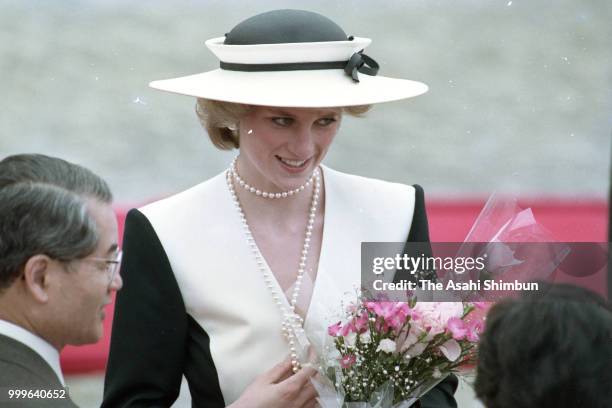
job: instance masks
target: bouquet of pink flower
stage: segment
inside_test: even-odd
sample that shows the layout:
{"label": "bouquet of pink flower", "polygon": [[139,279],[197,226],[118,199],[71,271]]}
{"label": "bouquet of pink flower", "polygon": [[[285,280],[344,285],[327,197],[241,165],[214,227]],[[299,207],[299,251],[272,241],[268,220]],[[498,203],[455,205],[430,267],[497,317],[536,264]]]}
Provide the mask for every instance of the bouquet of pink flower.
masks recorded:
{"label": "bouquet of pink flower", "polygon": [[475,349],[482,327],[482,321],[467,318],[474,308],[481,305],[456,302],[371,302],[358,299],[357,303],[349,306],[344,319],[328,327],[333,344],[327,346],[327,357],[322,365],[323,376],[313,383],[319,393],[319,403],[323,408],[358,407],[392,408],[409,407],[419,398],[460,366],[473,361]]}

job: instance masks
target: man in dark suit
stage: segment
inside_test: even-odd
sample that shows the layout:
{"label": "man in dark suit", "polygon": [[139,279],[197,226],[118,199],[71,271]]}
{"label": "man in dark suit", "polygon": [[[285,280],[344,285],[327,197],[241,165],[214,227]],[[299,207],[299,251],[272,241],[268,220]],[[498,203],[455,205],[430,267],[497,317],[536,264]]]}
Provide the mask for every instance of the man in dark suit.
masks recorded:
{"label": "man in dark suit", "polygon": [[59,159],[41,155],[17,155],[0,160],[0,406],[41,407],[76,407],[67,394],[59,360],[59,353],[66,344],[77,345],[98,342],[103,332],[104,306],[109,303],[113,292],[121,289],[122,281],[117,272],[121,255],[117,242],[117,222],[111,206],[112,196],[107,184],[99,177],[83,167]]}

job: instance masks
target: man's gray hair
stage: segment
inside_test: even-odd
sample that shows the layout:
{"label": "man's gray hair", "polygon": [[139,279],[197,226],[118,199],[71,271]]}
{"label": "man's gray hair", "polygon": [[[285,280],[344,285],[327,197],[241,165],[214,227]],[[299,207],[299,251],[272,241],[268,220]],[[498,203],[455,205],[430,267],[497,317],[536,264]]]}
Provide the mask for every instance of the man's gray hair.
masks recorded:
{"label": "man's gray hair", "polygon": [[0,162],[0,290],[9,287],[20,275],[26,262],[34,255],[44,254],[54,259],[65,262],[83,258],[94,252],[98,244],[99,236],[95,221],[88,211],[87,200],[91,199],[110,204],[112,200],[112,195],[105,181],[84,167],[57,158],[34,154],[9,156]]}

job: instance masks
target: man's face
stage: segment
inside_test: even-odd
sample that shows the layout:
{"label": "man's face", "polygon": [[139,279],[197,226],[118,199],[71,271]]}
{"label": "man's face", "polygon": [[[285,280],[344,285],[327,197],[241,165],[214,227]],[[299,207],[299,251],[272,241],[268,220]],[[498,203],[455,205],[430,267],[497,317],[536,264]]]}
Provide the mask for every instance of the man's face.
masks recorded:
{"label": "man's face", "polygon": [[110,205],[92,199],[87,202],[90,213],[95,219],[100,235],[100,239],[95,252],[83,259],[71,262],[68,266],[69,271],[64,271],[60,276],[61,281],[53,300],[53,310],[62,316],[52,316],[60,323],[55,334],[57,338],[61,338],[60,344],[68,344],[77,345],[97,342],[103,336],[103,321],[105,317],[104,307],[111,302],[113,292],[122,289],[122,280],[117,272],[111,282],[106,260],[112,261],[116,259],[118,251],[118,229],[115,213]]}

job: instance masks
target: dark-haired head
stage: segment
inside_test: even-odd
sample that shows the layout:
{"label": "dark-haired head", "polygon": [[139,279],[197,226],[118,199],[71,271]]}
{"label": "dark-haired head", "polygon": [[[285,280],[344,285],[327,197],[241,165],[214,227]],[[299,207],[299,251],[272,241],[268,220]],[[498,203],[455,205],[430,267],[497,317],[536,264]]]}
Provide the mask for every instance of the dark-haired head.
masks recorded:
{"label": "dark-haired head", "polygon": [[98,242],[98,233],[96,225],[87,208],[87,200],[94,200],[106,204],[112,203],[112,194],[106,182],[88,169],[58,158],[37,154],[21,154],[7,157],[0,162],[0,291],[9,286],[19,276],[26,261],[35,254],[46,254],[52,258],[66,262],[85,257],[94,251]]}
{"label": "dark-haired head", "polygon": [[611,406],[612,400],[612,313],[609,305],[603,298],[588,290],[577,286],[540,284],[541,291],[537,294],[526,293],[520,299],[506,300],[495,305],[489,312],[485,331],[481,337],[477,376],[475,386],[476,394],[488,408],[567,407],[603,408]]}

